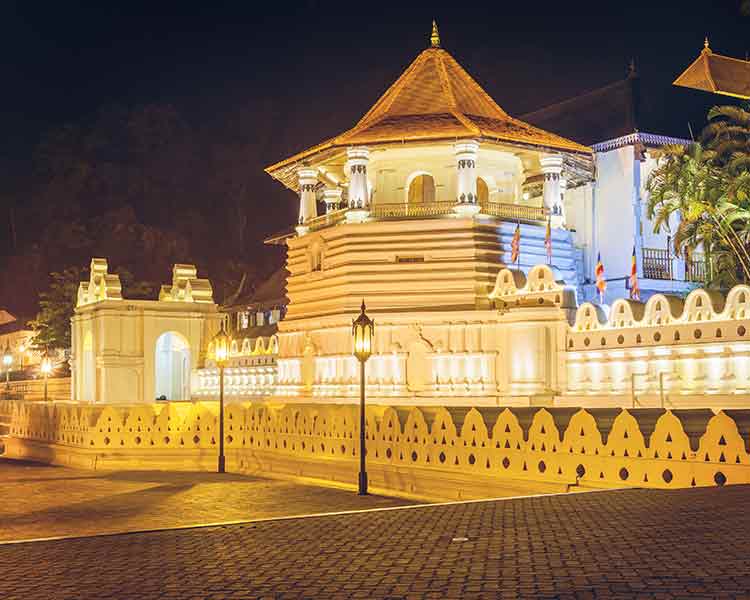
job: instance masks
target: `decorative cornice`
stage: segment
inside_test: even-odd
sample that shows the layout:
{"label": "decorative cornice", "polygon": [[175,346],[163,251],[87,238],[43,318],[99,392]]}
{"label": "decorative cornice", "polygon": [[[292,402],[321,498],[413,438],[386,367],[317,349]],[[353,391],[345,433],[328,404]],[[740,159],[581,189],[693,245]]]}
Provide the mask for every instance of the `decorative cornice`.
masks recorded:
{"label": "decorative cornice", "polygon": [[666,145],[688,145],[691,140],[656,134],[641,132],[635,132],[630,134],[602,142],[592,145],[593,152],[604,152],[630,145],[641,145],[649,147],[658,147]]}

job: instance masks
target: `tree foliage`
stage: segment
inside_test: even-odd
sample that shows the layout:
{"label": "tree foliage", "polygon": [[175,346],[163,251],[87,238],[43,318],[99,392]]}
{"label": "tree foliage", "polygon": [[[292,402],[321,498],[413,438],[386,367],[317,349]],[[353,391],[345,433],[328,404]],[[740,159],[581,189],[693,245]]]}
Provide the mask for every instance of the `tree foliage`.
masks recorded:
{"label": "tree foliage", "polygon": [[[665,230],[673,232],[674,252],[689,259],[697,251],[703,252],[710,284],[715,287],[727,287],[738,282],[750,282],[750,111],[747,106],[716,106],[709,111],[707,124],[698,141],[685,146],[679,145],[664,146],[658,154],[658,165],[650,175],[647,185],[649,196],[647,210],[656,231]],[[674,232],[669,224],[674,222],[679,222]]]}
{"label": "tree foliage", "polygon": [[9,204],[15,208],[13,215],[19,233],[7,247],[0,273],[0,295],[5,307],[24,316],[43,310],[41,302],[49,302],[48,273],[64,274],[73,265],[86,267],[92,257],[107,257],[111,268],[123,268],[140,280],[168,282],[174,262],[197,264],[201,275],[211,278],[217,303],[232,295],[244,279],[249,288],[258,276],[272,271],[276,264],[258,266],[264,219],[252,219],[258,178],[268,178],[263,172],[254,173],[248,167],[249,158],[259,162],[271,136],[272,119],[268,118],[268,132],[255,132],[242,120],[246,110],[222,117],[222,126],[195,128],[171,105],[148,105],[130,109],[119,106],[106,107],[88,120],[54,129],[37,145],[29,175],[23,182],[15,181]]}

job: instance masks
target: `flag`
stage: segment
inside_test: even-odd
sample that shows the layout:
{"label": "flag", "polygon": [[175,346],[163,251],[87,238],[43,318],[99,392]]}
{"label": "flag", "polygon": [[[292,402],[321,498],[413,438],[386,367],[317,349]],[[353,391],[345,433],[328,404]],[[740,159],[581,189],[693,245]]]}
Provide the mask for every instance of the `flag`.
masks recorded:
{"label": "flag", "polygon": [[511,263],[515,263],[518,261],[520,254],[520,224],[517,224],[517,226],[511,242]]}
{"label": "flag", "polygon": [[638,281],[637,272],[636,251],[635,246],[633,247],[632,258],[631,271],[629,279],[630,299],[640,301],[640,291]]}
{"label": "flag", "polygon": [[548,218],[547,226],[546,227],[545,240],[544,245],[545,243],[546,252],[548,260],[548,264],[551,264],[552,254],[552,250],[551,227],[551,219]]}
{"label": "flag", "polygon": [[600,253],[598,253],[597,263],[595,268],[596,284],[596,288],[598,289],[600,298],[600,303],[603,304],[604,302],[604,295],[607,287],[607,283],[604,277],[604,267],[602,262]]}

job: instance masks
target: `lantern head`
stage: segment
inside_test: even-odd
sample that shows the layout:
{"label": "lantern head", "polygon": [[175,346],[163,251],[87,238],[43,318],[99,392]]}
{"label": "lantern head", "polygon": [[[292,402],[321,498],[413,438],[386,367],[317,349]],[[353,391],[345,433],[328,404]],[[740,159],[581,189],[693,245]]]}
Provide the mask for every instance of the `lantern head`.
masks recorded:
{"label": "lantern head", "polygon": [[222,368],[226,365],[229,355],[231,340],[227,333],[225,331],[223,321],[220,330],[213,339],[214,357],[215,362],[218,367]]}
{"label": "lantern head", "polygon": [[6,346],[3,356],[3,363],[6,368],[10,367],[13,361],[13,355],[10,348],[9,343]]}
{"label": "lantern head", "polygon": [[361,307],[361,312],[357,319],[353,321],[352,328],[354,347],[354,356],[361,362],[366,362],[372,354],[372,342],[374,335],[374,321],[369,318],[365,312],[366,307],[363,299]]}
{"label": "lantern head", "polygon": [[52,370],[52,362],[51,358],[48,353],[48,351],[45,347],[41,362],[40,367],[41,372],[46,376],[50,374]]}

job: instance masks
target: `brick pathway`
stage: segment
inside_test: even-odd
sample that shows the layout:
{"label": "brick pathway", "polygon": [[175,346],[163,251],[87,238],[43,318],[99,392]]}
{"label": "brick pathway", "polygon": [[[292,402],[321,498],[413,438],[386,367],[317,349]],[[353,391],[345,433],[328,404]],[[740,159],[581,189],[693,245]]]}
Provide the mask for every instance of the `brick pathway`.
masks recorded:
{"label": "brick pathway", "polygon": [[62,468],[0,458],[0,541],[71,535],[81,535],[167,528],[179,526],[400,505],[410,504],[404,500],[374,496],[361,498],[349,491],[232,474],[160,472],[105,472]]}
{"label": "brick pathway", "polygon": [[0,546],[0,595],[5,599],[112,599],[392,598],[750,598],[750,486],[671,491],[629,490],[413,508],[209,528],[148,533]]}

